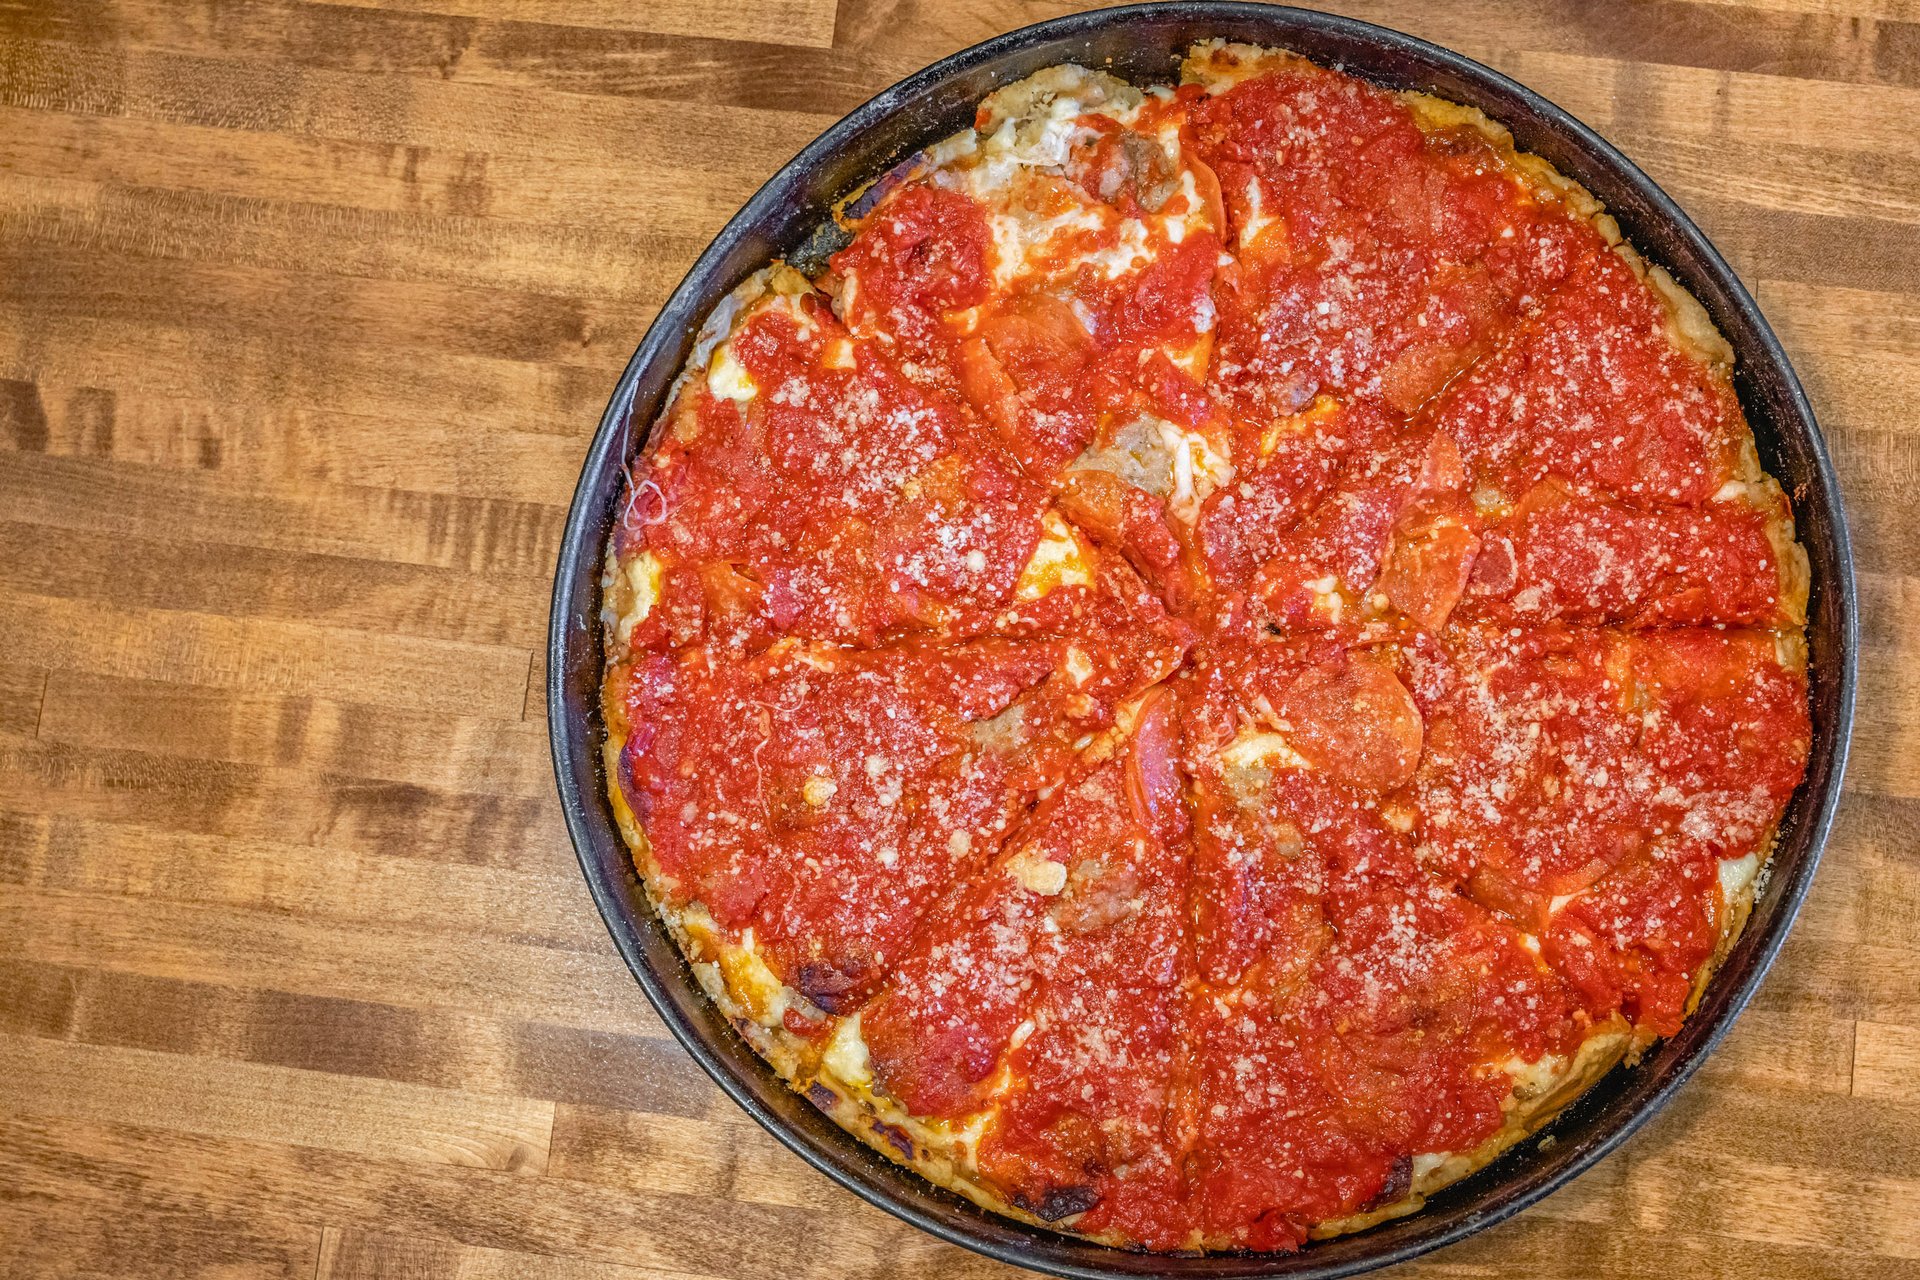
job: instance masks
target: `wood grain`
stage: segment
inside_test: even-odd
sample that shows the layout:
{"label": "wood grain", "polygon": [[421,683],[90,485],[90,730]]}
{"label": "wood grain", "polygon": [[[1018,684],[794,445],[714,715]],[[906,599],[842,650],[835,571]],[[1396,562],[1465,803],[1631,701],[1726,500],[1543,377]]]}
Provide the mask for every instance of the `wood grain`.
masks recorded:
{"label": "wood grain", "polygon": [[[21,1276],[669,1280],[1012,1275],[903,1226],[813,1174],[739,1114],[661,1031],[591,911],[550,792],[538,656],[564,508],[603,401],[652,314],[711,234],[782,160],[873,91],[959,46],[1073,6],[1041,0],[352,0],[0,0],[0,1275]],[[1445,43],[1530,83],[1600,128],[1684,202],[1754,288],[1796,361],[1827,429],[1852,510],[1866,612],[1861,717],[1847,806],[1800,924],[1758,1000],[1696,1082],[1624,1150],[1522,1217],[1400,1271],[1402,1277],[1920,1277],[1920,663],[1920,509],[1910,499],[1920,460],[1920,7],[1911,0],[1354,0],[1337,8]]]}

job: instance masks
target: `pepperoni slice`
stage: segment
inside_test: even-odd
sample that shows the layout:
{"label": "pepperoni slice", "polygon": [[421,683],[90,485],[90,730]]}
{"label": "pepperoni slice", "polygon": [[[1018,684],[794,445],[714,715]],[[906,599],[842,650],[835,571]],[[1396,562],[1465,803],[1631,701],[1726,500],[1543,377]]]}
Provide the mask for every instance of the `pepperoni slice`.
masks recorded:
{"label": "pepperoni slice", "polygon": [[1453,512],[1422,512],[1401,521],[1391,540],[1374,590],[1418,627],[1431,632],[1441,630],[1465,594],[1482,544],[1467,519]]}
{"label": "pepperoni slice", "polygon": [[1186,835],[1187,820],[1182,781],[1177,771],[1178,741],[1177,702],[1169,689],[1158,687],[1149,692],[1137,715],[1137,723],[1125,753],[1127,794],[1135,821],[1165,843],[1175,843]]}
{"label": "pepperoni slice", "polygon": [[1285,690],[1279,708],[1294,747],[1335,781],[1367,791],[1388,791],[1411,780],[1420,758],[1423,732],[1422,719],[1409,691],[1387,667],[1369,657],[1350,653],[1306,671]]}

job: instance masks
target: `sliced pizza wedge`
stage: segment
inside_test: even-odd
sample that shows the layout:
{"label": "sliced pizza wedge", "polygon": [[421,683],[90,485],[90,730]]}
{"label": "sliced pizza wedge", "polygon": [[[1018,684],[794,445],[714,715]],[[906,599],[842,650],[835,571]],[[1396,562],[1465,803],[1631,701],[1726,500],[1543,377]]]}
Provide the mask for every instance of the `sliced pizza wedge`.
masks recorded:
{"label": "sliced pizza wedge", "polygon": [[982,101],[975,127],[930,150],[921,171],[889,191],[860,219],[851,245],[832,260],[840,313],[854,331],[897,345],[918,374],[960,388],[1038,479],[1049,480],[1096,439],[1102,418],[1143,397],[1176,409],[1180,389],[1204,381],[1212,331],[1211,279],[1218,264],[1220,219],[1217,188],[1183,141],[1185,101],[1165,90],[1144,92],[1104,73],[1062,65],[1006,87]]}
{"label": "sliced pizza wedge", "polygon": [[1423,722],[1391,651],[1351,649],[1323,640],[1258,643],[1222,658],[1191,685],[1186,751],[1195,803],[1193,935],[1200,981],[1191,991],[1183,1035],[1192,1075],[1184,1087],[1199,1130],[1188,1188],[1209,1247],[1288,1248],[1342,1224],[1412,1211],[1425,1194],[1477,1167],[1529,1130],[1544,1096],[1616,1059],[1625,1039],[1613,1019],[1594,1020],[1517,927],[1430,875],[1415,852],[1412,786],[1422,751]]}
{"label": "sliced pizza wedge", "polygon": [[1599,206],[1517,162],[1509,138],[1484,118],[1423,96],[1392,93],[1285,53],[1217,42],[1197,46],[1183,65],[1183,80],[1209,92],[1191,111],[1198,153],[1220,179],[1235,262],[1222,272],[1215,377],[1241,415],[1268,422],[1302,411],[1318,394],[1371,400],[1409,416],[1497,342],[1577,260],[1605,247],[1605,238],[1583,215]]}
{"label": "sliced pizza wedge", "polygon": [[752,652],[783,636],[870,645],[903,634],[965,635],[1015,598],[1017,585],[1042,536],[1047,499],[954,397],[908,379],[881,344],[846,331],[817,290],[795,272],[777,267],[750,280],[703,337],[652,450],[636,467],[609,551],[604,586],[610,637],[616,649],[668,649],[700,642]]}
{"label": "sliced pizza wedge", "polygon": [[1176,766],[1175,700],[1158,688],[1129,710],[1127,735],[1082,777],[1068,783],[1011,835],[999,859],[950,897],[881,994],[858,1015],[868,1077],[855,1083],[882,1113],[899,1109],[924,1121],[919,1136],[961,1170],[968,1194],[1086,1235],[1179,1248],[1187,1238],[1179,1216],[1179,1133],[1170,1118],[1180,985],[1187,969],[1184,935],[1186,821]]}
{"label": "sliced pizza wedge", "polygon": [[1772,479],[1759,474],[1756,479],[1730,481],[1705,505],[1646,508],[1576,491],[1558,479],[1542,480],[1497,518],[1485,523],[1459,615],[1463,620],[1649,626],[1694,625],[1799,626],[1804,623],[1809,581],[1804,550],[1794,541],[1793,520],[1784,494]]}
{"label": "sliced pizza wedge", "polygon": [[1636,506],[1707,504],[1727,483],[1742,479],[1742,456],[1751,440],[1728,377],[1729,350],[1699,305],[1657,268],[1648,268],[1628,249],[1589,254],[1500,348],[1450,387],[1432,412],[1434,420],[1457,441],[1474,476],[1481,506],[1496,509],[1550,474]]}
{"label": "sliced pizza wedge", "polygon": [[1743,920],[1772,832],[1801,776],[1810,738],[1803,650],[1771,633],[1711,628],[1631,631],[1457,627],[1444,642],[1424,641],[1409,652],[1411,682],[1429,730],[1416,788],[1422,858],[1430,871],[1525,929],[1587,997],[1596,1017],[1620,1010],[1644,1036],[1672,1034],[1717,949]]}
{"label": "sliced pizza wedge", "polygon": [[920,172],[893,187],[861,216],[852,244],[833,260],[840,311],[855,332],[872,332],[897,345],[915,375],[963,394],[1035,480],[1058,489],[1072,516],[1128,557],[1177,605],[1197,592],[1191,531],[1201,503],[1230,476],[1221,421],[1205,391],[1214,317],[1211,284],[1221,260],[1218,186],[1186,141],[1188,95],[1138,89],[1100,73],[1060,66],[1006,87],[983,102],[975,128],[931,150]]}
{"label": "sliced pizza wedge", "polygon": [[614,767],[623,797],[645,831],[650,879],[665,902],[747,948],[795,995],[778,1011],[789,1028],[804,1033],[819,1013],[855,1008],[896,961],[921,915],[952,881],[994,850],[1022,805],[1055,777],[1066,728],[1030,735],[1005,731],[1052,678],[1065,679],[1065,645],[1036,641],[862,651],[787,641],[753,657],[733,658],[704,648],[645,658],[626,673],[614,712],[628,728]]}

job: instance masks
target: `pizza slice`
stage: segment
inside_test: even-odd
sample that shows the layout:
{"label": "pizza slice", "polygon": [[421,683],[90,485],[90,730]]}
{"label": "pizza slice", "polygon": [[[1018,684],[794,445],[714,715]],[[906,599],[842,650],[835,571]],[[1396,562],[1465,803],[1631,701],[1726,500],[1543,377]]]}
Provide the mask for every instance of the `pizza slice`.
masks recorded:
{"label": "pizza slice", "polygon": [[842,327],[822,295],[794,271],[776,267],[749,280],[703,336],[653,449],[636,467],[609,551],[603,591],[613,647],[664,650],[702,642],[751,653],[784,636],[869,645],[904,634],[966,635],[1015,599],[1018,583],[1044,532],[1046,496],[978,426],[960,400],[906,378],[883,347]]}
{"label": "pizza slice", "polygon": [[1753,477],[1741,474],[1751,440],[1729,379],[1730,350],[1698,303],[1658,268],[1649,267],[1624,246],[1584,257],[1534,314],[1495,352],[1450,387],[1432,412],[1434,420],[1457,441],[1473,475],[1479,506],[1496,511],[1551,475],[1579,490],[1604,493],[1630,506],[1705,505],[1728,483]]}
{"label": "pizza slice", "polygon": [[1182,1085],[1198,1131],[1187,1184],[1208,1247],[1279,1249],[1418,1208],[1424,1195],[1486,1163],[1617,1058],[1627,1042],[1619,1021],[1593,1018],[1517,927],[1430,875],[1415,852],[1413,784],[1422,749],[1423,720],[1389,650],[1351,649],[1326,638],[1253,643],[1219,655],[1188,688],[1186,755],[1195,807],[1192,922],[1199,983],[1190,992],[1183,1036],[1191,1075]]}
{"label": "pizza slice", "polygon": [[1183,65],[1183,81],[1209,91],[1191,112],[1199,156],[1219,177],[1235,261],[1220,274],[1216,380],[1241,415],[1266,423],[1300,412],[1320,395],[1370,400],[1410,416],[1499,340],[1576,261],[1605,247],[1604,236],[1585,217],[1599,206],[1549,171],[1521,163],[1506,132],[1479,114],[1422,95],[1392,93],[1288,54],[1215,41],[1195,47]]}
{"label": "pizza slice", "polygon": [[1064,644],[1035,641],[861,651],[788,641],[752,657],[732,658],[702,648],[643,659],[627,672],[617,712],[627,731],[614,767],[625,801],[645,832],[650,878],[664,902],[724,943],[737,943],[787,989],[774,1020],[803,1035],[826,1013],[855,1007],[885,975],[928,905],[981,857],[990,857],[1020,807],[1052,779],[1065,745],[1058,736],[1006,732],[1050,678],[1064,678]]}
{"label": "pizza slice", "polygon": [[[1397,429],[1348,417],[1340,428],[1372,439],[1337,471],[1334,491],[1287,529],[1264,539],[1258,550],[1265,555],[1249,586],[1264,616],[1282,629],[1297,630],[1379,623],[1436,632],[1443,628],[1464,595],[1480,545],[1480,522],[1470,503],[1463,464],[1451,437],[1420,424]],[[1221,513],[1230,520],[1237,504]]]}
{"label": "pizza slice", "polygon": [[1542,1100],[1622,1044],[1617,1024],[1592,1021],[1517,928],[1428,874],[1415,852],[1412,785],[1422,753],[1423,721],[1391,650],[1356,649],[1324,637],[1253,643],[1219,654],[1190,686],[1186,750],[1195,808],[1192,932],[1201,984],[1191,993],[1186,1030],[1199,1152],[1188,1183],[1211,1247],[1293,1248],[1311,1235],[1418,1208],[1419,1197],[1476,1166],[1529,1130]]}
{"label": "pizza slice", "polygon": [[963,394],[1034,480],[1060,490],[1067,510],[1177,602],[1192,594],[1191,530],[1201,503],[1229,477],[1221,422],[1204,390],[1213,329],[1212,279],[1220,261],[1218,188],[1185,139],[1185,115],[1191,95],[1139,90],[1103,73],[1059,66],[998,91],[982,103],[975,128],[932,149],[913,174],[889,188],[860,218],[851,244],[832,261],[839,308],[851,329],[896,344],[914,375]]}
{"label": "pizza slice", "polygon": [[1803,772],[1810,737],[1803,651],[1769,633],[1714,629],[1631,631],[1456,628],[1444,642],[1424,642],[1410,653],[1412,685],[1429,728],[1416,787],[1422,859],[1431,872],[1522,927],[1587,998],[1592,1015],[1623,1012],[1645,1038],[1673,1033],[1717,949],[1743,921],[1773,830]]}
{"label": "pizza slice", "polygon": [[955,893],[921,936],[884,991],[858,1015],[867,1075],[855,1083],[884,1112],[898,1110],[920,1118],[920,1136],[963,1169],[969,1194],[1085,1235],[1179,1247],[1186,1237],[1174,1213],[1179,1191],[1178,1133],[1168,1128],[1180,989],[1186,968],[1183,932],[1186,827],[1178,774],[1174,699],[1161,687],[1130,709],[1127,735],[1045,803],[1010,837],[999,860]]}
{"label": "pizza slice", "polygon": [[1758,473],[1754,479],[1730,481],[1706,505],[1642,508],[1596,494],[1581,494],[1553,477],[1535,484],[1517,504],[1484,527],[1459,615],[1462,619],[1500,622],[1650,625],[1803,625],[1809,581],[1805,553],[1795,540],[1793,519],[1784,493],[1772,479]]}

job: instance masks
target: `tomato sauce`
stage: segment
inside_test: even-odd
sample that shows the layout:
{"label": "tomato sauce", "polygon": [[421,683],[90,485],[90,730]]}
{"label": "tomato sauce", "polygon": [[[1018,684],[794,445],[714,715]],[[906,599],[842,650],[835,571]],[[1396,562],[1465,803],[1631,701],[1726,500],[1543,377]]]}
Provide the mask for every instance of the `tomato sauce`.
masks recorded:
{"label": "tomato sauce", "polygon": [[1766,527],[1779,512],[1737,501],[1717,502],[1702,508],[1639,509],[1604,498],[1571,493],[1552,481],[1531,490],[1513,513],[1488,529],[1473,568],[1462,617],[1529,622],[1634,623],[1660,625],[1763,624],[1782,618],[1781,570]]}
{"label": "tomato sauce", "polygon": [[1590,254],[1502,349],[1471,370],[1435,411],[1436,419],[1457,441],[1479,482],[1515,500],[1546,475],[1558,476],[1578,489],[1602,492],[1621,502],[1640,507],[1708,502],[1731,476],[1742,428],[1738,405],[1724,375],[1683,354],[1669,334],[1667,313],[1618,254]]}
{"label": "tomato sauce", "polygon": [[965,632],[1012,601],[1017,579],[1038,541],[1045,496],[990,439],[982,438],[953,398],[913,384],[871,343],[853,341],[816,297],[809,295],[794,312],[771,308],[751,317],[728,343],[756,389],[745,403],[715,395],[704,379],[691,383],[626,515],[620,537],[628,551],[653,551],[664,564],[662,604],[635,634],[640,647],[679,647],[704,639],[751,652],[784,635],[871,645],[907,632]]}

